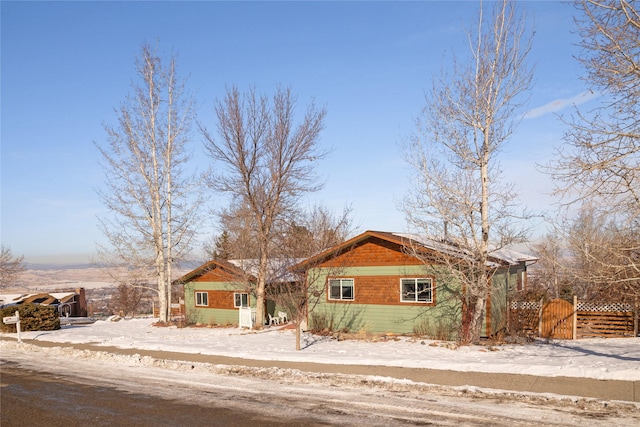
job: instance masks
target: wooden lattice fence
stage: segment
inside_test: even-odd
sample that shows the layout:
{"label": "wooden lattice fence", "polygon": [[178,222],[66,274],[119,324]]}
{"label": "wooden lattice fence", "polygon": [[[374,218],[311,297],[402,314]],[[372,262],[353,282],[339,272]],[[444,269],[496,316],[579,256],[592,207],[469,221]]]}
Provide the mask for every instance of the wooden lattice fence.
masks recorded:
{"label": "wooden lattice fence", "polygon": [[509,330],[518,334],[530,337],[538,336],[539,332],[539,327],[540,311],[542,304],[536,301],[512,301],[510,305],[509,318],[508,317]]}
{"label": "wooden lattice fence", "polygon": [[580,302],[574,299],[573,310],[560,311],[555,307],[570,305],[568,302],[560,303],[556,300],[545,303],[534,301],[511,301],[509,315],[509,330],[521,335],[561,339],[603,337],[631,337],[638,336],[638,309],[631,304],[623,303]]}
{"label": "wooden lattice fence", "polygon": [[631,337],[636,336],[638,332],[637,325],[637,319],[634,308],[631,304],[623,303],[600,303],[578,302],[576,320],[577,338],[602,337]]}

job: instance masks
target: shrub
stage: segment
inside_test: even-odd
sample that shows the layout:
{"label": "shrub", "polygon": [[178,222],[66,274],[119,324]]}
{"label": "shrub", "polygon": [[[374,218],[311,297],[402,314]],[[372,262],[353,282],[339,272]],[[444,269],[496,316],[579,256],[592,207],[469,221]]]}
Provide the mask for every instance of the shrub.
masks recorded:
{"label": "shrub", "polygon": [[[38,331],[55,330],[60,329],[60,321],[57,308],[53,306],[48,306],[37,304],[28,303],[15,306],[6,307],[0,310],[0,317],[14,316],[16,309],[19,313],[22,331]],[[2,323],[1,328],[2,332],[17,332],[16,324],[6,325]]]}
{"label": "shrub", "polygon": [[444,318],[440,318],[435,321],[435,324],[432,324],[429,318],[425,318],[421,322],[414,324],[413,331],[416,335],[427,336],[432,339],[436,340],[449,341],[457,339],[457,329],[455,324],[451,320]]}
{"label": "shrub", "polygon": [[330,317],[327,313],[321,312],[312,312],[310,316],[311,324],[311,332],[315,334],[324,334],[333,332],[333,327],[332,322]]}

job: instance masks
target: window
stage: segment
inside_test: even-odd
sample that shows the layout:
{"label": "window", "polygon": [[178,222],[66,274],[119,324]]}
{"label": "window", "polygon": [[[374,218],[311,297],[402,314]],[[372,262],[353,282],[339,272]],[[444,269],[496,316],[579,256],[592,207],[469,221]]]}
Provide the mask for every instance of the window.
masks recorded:
{"label": "window", "polygon": [[234,307],[236,308],[243,307],[247,307],[249,306],[248,301],[248,293],[234,293]]}
{"label": "window", "polygon": [[401,279],[401,302],[431,303],[433,301],[432,296],[432,278],[412,278],[410,279]]}
{"label": "window", "polygon": [[329,279],[329,300],[354,300],[354,279]]}
{"label": "window", "polygon": [[197,292],[195,293],[196,297],[196,306],[208,306],[208,293],[206,292]]}

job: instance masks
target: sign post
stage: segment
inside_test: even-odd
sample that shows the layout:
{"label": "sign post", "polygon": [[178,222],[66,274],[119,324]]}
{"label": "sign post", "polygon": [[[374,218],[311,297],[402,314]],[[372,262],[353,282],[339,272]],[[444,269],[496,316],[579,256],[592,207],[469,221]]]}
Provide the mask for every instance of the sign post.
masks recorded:
{"label": "sign post", "polygon": [[6,324],[16,324],[17,334],[19,344],[20,343],[22,343],[21,336],[21,326],[20,322],[19,311],[16,310],[14,316],[10,316],[6,317],[3,318],[3,323]]}

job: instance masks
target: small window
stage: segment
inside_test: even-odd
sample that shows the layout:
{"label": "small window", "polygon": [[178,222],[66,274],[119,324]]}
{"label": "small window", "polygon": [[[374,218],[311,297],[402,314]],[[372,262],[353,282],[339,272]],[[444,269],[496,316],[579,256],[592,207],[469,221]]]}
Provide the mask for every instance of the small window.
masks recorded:
{"label": "small window", "polygon": [[247,307],[249,306],[248,301],[248,293],[234,293],[234,307],[236,308],[243,307]]}
{"label": "small window", "polygon": [[195,293],[196,297],[196,306],[208,306],[208,293],[206,292],[197,292]]}
{"label": "small window", "polygon": [[354,300],[354,279],[329,279],[329,300]]}
{"label": "small window", "polygon": [[432,296],[432,278],[412,278],[410,279],[401,279],[401,301],[404,302],[430,303],[433,301]]}

